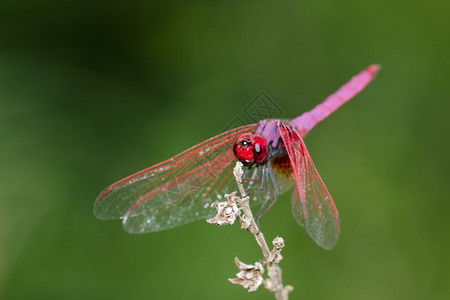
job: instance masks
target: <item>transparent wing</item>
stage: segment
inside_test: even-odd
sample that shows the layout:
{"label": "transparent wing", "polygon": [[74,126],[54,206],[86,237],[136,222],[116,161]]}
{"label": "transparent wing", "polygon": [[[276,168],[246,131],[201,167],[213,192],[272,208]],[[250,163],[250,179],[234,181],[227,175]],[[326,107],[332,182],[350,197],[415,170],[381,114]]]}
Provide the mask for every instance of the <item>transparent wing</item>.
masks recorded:
{"label": "transparent wing", "polygon": [[340,223],[339,214],[330,194],[322,180],[302,139],[298,133],[288,124],[284,123],[280,123],[278,127],[292,165],[296,184],[292,197],[292,208],[294,216],[300,225],[303,226],[312,239],[320,246],[326,249],[330,249],[334,247],[338,239],[340,231]]}
{"label": "transparent wing", "polygon": [[235,160],[231,147],[240,134],[252,132],[256,129],[257,124],[251,124],[233,129],[209,139],[165,161],[138,172],[111,185],[100,194],[95,202],[94,213],[99,219],[122,219],[125,229],[132,233],[150,232],[164,230],[207,217],[210,213],[210,204],[217,199],[221,199],[224,193],[229,193],[237,188],[231,171]]}

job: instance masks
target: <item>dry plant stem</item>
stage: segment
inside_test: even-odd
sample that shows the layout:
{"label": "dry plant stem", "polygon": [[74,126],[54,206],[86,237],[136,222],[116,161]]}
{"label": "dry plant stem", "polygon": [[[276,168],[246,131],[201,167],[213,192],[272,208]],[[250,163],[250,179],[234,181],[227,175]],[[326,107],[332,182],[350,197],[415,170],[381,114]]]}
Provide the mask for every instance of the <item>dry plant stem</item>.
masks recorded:
{"label": "dry plant stem", "polygon": [[244,214],[240,219],[243,228],[247,229],[254,235],[257,242],[261,249],[264,256],[264,260],[262,263],[267,265],[269,279],[264,279],[264,286],[269,290],[274,293],[277,300],[288,300],[288,294],[293,290],[293,286],[283,286],[282,279],[282,273],[281,269],[278,265],[278,263],[282,258],[280,252],[284,245],[283,239],[278,237],[273,241],[274,248],[271,252],[262,232],[257,225],[250,208],[249,199],[248,195],[246,193],[242,183],[243,170],[242,169],[242,163],[238,162],[233,171],[241,196],[238,203]]}
{"label": "dry plant stem", "polygon": [[[249,205],[249,199],[246,193],[242,183],[243,170],[242,169],[242,165],[239,161],[233,171],[236,181],[238,185],[241,196],[241,200],[239,203],[240,207],[244,214],[244,218],[241,222],[243,227],[249,230],[255,236],[256,240],[262,251],[265,259],[267,259],[270,255],[270,250],[265,239],[263,234],[260,230],[255,221]],[[244,226],[248,225],[248,227]]]}

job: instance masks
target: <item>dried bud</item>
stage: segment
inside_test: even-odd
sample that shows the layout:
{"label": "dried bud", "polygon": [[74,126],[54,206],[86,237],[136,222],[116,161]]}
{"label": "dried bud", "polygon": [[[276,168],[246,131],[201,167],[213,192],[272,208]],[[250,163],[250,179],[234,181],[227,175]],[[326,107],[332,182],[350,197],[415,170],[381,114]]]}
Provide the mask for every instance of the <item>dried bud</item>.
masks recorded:
{"label": "dried bud", "polygon": [[235,262],[238,267],[241,271],[236,274],[237,278],[229,279],[230,282],[234,284],[240,284],[250,292],[256,291],[258,287],[262,284],[263,280],[261,275],[264,273],[264,269],[261,263],[257,262],[253,265],[250,265],[243,263],[236,257]]}
{"label": "dried bud", "polygon": [[285,246],[284,241],[284,239],[280,237],[276,237],[273,241],[272,243],[274,247],[270,253],[269,258],[268,256],[267,262],[271,263],[275,263],[278,264],[282,259],[281,251],[284,246]]}
{"label": "dried bud", "polygon": [[236,192],[232,192],[234,193],[224,195],[227,197],[228,201],[220,202],[215,202],[211,204],[211,208],[212,207],[216,208],[218,212],[214,217],[207,220],[208,223],[213,223],[217,225],[230,225],[234,224],[235,220],[239,216],[240,212],[239,208],[238,208],[235,199],[234,201]]}
{"label": "dried bud", "polygon": [[285,246],[284,239],[281,237],[276,237],[273,241],[272,243],[274,247],[276,250],[280,250]]}

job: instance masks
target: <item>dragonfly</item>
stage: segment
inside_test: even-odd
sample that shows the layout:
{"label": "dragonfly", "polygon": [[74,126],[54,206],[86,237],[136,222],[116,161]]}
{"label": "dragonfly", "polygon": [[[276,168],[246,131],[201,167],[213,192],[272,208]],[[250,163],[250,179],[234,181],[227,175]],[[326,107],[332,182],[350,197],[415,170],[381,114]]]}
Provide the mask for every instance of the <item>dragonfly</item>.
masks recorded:
{"label": "dragonfly", "polygon": [[370,65],[318,105],[311,110],[289,121],[275,119],[263,120],[256,124],[245,125],[229,130],[202,142],[169,159],[135,173],[112,184],[99,194],[94,206],[94,214],[100,219],[121,219],[125,230],[131,233],[143,233],[161,231],[214,215],[213,202],[223,200],[224,195],[237,189],[232,172],[236,160],[241,161],[245,168],[246,188],[252,210],[258,210],[257,216],[264,215],[274,204],[279,195],[294,187],[291,202],[294,217],[316,243],[323,248],[330,249],[334,247],[338,239],[341,225],[339,213],[331,196],[319,174],[307,149],[303,139],[315,126],[364,89],[374,78],[379,69],[379,65]]}

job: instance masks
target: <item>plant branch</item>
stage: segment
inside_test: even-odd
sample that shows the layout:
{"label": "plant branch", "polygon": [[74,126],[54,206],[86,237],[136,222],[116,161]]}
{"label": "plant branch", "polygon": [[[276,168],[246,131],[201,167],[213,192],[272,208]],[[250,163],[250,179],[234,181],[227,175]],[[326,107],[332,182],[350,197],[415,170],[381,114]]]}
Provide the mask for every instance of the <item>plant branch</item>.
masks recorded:
{"label": "plant branch", "polygon": [[[206,222],[210,223],[214,223],[218,225],[232,225],[237,218],[241,224],[241,228],[246,229],[252,233],[261,249],[264,257],[261,261],[253,265],[243,264],[236,256],[235,261],[241,271],[237,274],[237,278],[229,280],[233,283],[242,285],[250,291],[255,291],[262,282],[266,289],[274,293],[277,300],[287,300],[289,293],[293,290],[293,286],[284,286],[282,282],[282,273],[281,269],[278,265],[282,258],[280,253],[284,245],[284,240],[280,237],[275,238],[273,241],[274,250],[270,250],[266,241],[254,218],[250,206],[249,197],[246,193],[242,181],[243,174],[242,163],[237,162],[233,172],[235,178],[238,186],[241,197],[236,196],[236,192],[226,195],[228,202],[214,202],[212,206],[218,210],[217,215]],[[263,265],[267,266],[268,278],[262,280],[262,275],[264,271]]]}

